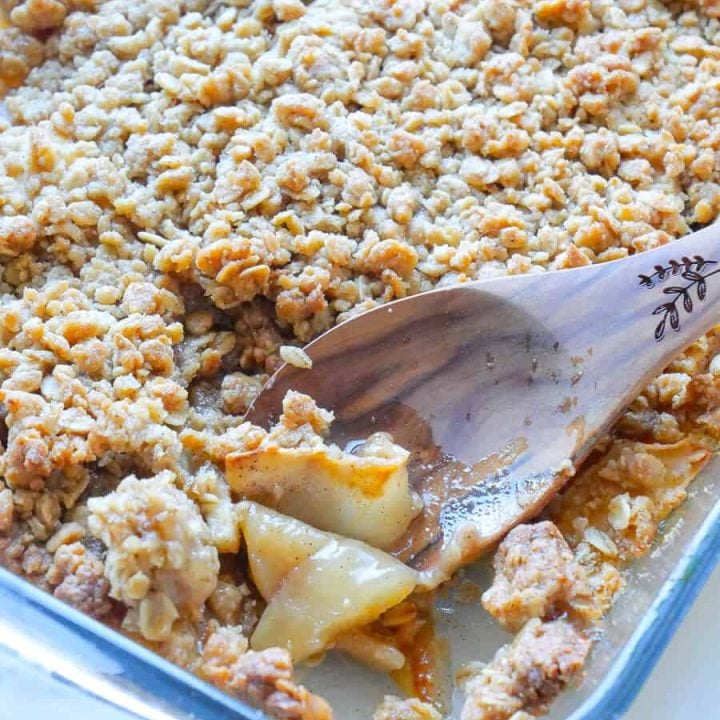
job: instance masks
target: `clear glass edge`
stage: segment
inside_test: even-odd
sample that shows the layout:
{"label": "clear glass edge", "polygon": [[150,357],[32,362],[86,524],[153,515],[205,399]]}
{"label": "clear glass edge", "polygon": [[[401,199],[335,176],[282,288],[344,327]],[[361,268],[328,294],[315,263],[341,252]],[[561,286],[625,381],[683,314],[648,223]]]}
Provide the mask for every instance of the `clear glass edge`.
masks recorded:
{"label": "clear glass edge", "polygon": [[48,677],[58,679],[81,690],[86,700],[79,717],[96,717],[101,703],[127,712],[132,718],[147,720],[268,720],[266,715],[204,681],[109,627],[65,604],[19,577],[0,567],[0,604],[3,610],[0,620],[0,645],[14,653],[18,663],[44,671]]}
{"label": "clear glass edge", "polygon": [[621,717],[626,713],[712,572],[720,560],[720,502],[716,502],[661,589],[609,671],[589,698],[576,710],[568,716],[566,720],[614,720]]}
{"label": "clear glass edge", "polygon": [[[148,713],[135,711],[137,717],[152,719],[162,716],[179,719],[208,717],[244,720],[265,720],[264,714],[222,692],[108,627],[70,607],[0,567],[0,594],[3,598],[4,620],[20,619],[18,612],[25,612],[22,625],[33,629],[26,637],[27,642],[38,644],[48,658],[60,646],[70,665],[88,663],[82,656],[82,643],[89,641],[100,654],[108,659],[121,671],[111,678],[114,688],[119,688],[121,699],[109,702],[120,708],[128,709],[121,696],[140,698]],[[566,720],[611,720],[622,717],[631,704],[712,571],[720,559],[720,502],[716,502],[615,661],[589,698],[568,716]],[[102,695],[102,682],[95,689],[84,672],[82,688],[85,693],[108,702]],[[79,686],[78,679],[43,662],[49,672]],[[78,645],[58,636],[59,626],[77,637]],[[26,652],[20,652],[20,661],[31,662]],[[97,667],[92,670],[98,676],[110,676]],[[0,632],[0,643],[6,644],[6,638]]]}

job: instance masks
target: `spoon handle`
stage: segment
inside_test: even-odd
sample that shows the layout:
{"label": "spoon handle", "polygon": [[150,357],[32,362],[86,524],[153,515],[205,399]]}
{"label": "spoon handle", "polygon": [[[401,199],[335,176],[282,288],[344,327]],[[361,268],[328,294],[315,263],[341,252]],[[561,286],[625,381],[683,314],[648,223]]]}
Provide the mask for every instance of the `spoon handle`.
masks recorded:
{"label": "spoon handle", "polygon": [[657,343],[658,357],[670,358],[720,321],[718,306],[720,299],[720,226],[714,225],[694,233],[682,240],[659,248],[654,251],[634,256],[625,262],[634,294],[630,304],[631,310],[636,296],[638,331],[642,333],[638,341],[651,340]]}
{"label": "spoon handle", "polygon": [[549,306],[561,310],[545,320],[561,341],[582,359],[580,370],[592,380],[592,387],[578,388],[587,429],[588,446],[578,449],[579,457],[589,451],[590,439],[610,426],[621,410],[681,351],[720,322],[720,225],[713,225],[660,248],[604,265],[597,265],[575,271],[550,274],[541,278],[549,295],[542,298]]}
{"label": "spoon handle", "polygon": [[[509,277],[471,284],[478,296],[492,298],[486,305],[494,314],[492,319],[480,324],[499,354],[504,351],[504,382],[497,387],[487,381],[480,385],[482,402],[492,410],[492,421],[482,423],[482,433],[473,433],[472,423],[453,425],[454,435],[442,435],[442,447],[463,450],[468,447],[501,447],[502,438],[530,439],[519,455],[513,457],[508,472],[475,483],[470,491],[444,501],[440,519],[443,539],[420,553],[414,561],[430,586],[449,577],[456,568],[486,548],[513,525],[538,512],[561,487],[636,396],[684,348],[720,322],[720,225],[710,227],[669,245],[614,262],[569,271]],[[524,364],[513,359],[530,356],[531,383],[523,393],[519,388]],[[526,414],[523,430],[518,430],[518,418]],[[460,398],[453,405],[462,407]]]}

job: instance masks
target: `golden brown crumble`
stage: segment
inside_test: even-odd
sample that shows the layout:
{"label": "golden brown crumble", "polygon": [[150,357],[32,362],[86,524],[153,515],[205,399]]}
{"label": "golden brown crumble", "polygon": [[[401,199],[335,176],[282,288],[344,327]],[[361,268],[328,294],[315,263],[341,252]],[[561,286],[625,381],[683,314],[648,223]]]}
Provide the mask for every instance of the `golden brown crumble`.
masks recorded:
{"label": "golden brown crumble", "polygon": [[275,717],[291,720],[331,720],[332,712],[325,701],[311,694],[302,686],[295,684],[292,679],[292,665],[287,650],[276,648],[256,652],[248,649],[248,644],[241,628],[229,626],[215,631],[206,642],[197,670],[200,676],[226,690],[263,707]]}
{"label": "golden brown crumble", "polygon": [[493,558],[495,574],[493,584],[483,595],[482,602],[486,610],[510,631],[517,632],[532,618],[548,620],[568,614],[584,620],[602,615],[593,611],[593,597],[585,570],[576,560],[573,553],[554,523],[544,521],[538,523],[521,525],[511,530],[500,544]]}
{"label": "golden brown crumble", "polygon": [[493,660],[467,681],[465,688],[467,699],[462,709],[461,720],[509,720],[519,711],[528,710],[534,715],[543,714],[556,695],[579,676],[592,643],[563,619],[547,623],[534,619],[529,621],[511,644],[500,649]]}
{"label": "golden brown crumble", "polygon": [[204,603],[216,588],[219,566],[217,549],[211,544],[211,534],[196,504],[183,492],[175,487],[175,477],[170,471],[165,471],[155,476],[142,479],[132,476],[125,478],[111,494],[89,499],[89,530],[106,545],[105,573],[111,585],[111,595],[130,608],[124,620],[124,627],[150,640],[166,640],[172,632],[173,621],[180,616],[192,620],[199,619]]}
{"label": "golden brown crumble", "polygon": [[[324,720],[332,715],[326,703],[293,682],[290,655],[283,649],[247,650],[264,604],[238,555],[242,542],[235,503],[243,472],[225,473],[228,455],[248,468],[282,450],[290,456],[312,451],[334,467],[356,468],[393,463],[401,492],[406,456],[386,437],[371,438],[360,463],[322,440],[332,416],[301,395],[289,397],[283,421],[269,432],[239,420],[282,358],[307,366],[300,346],[335,323],[382,303],[439,286],[511,273],[538,273],[616,259],[666,243],[716,219],[720,205],[720,6],[716,0],[314,0],[135,0],[0,0],[0,215],[0,562],[71,604],[108,622],[218,685],[285,718]],[[514,530],[496,555],[496,578],[484,601],[498,619],[521,633],[471,684],[463,718],[511,718],[539,713],[579,670],[589,649],[582,627],[609,607],[622,585],[623,566],[650,549],[663,519],[680,503],[720,435],[720,337],[712,332],[690,348],[646,388],[547,513],[550,521]],[[395,668],[405,657],[387,638],[362,629],[336,642],[380,667]],[[375,717],[391,720],[438,717],[426,702],[387,698]],[[405,603],[378,622],[402,628]],[[512,547],[521,538],[534,548],[524,565]],[[407,518],[415,511],[409,494],[398,493]],[[554,617],[568,610],[577,627]]]}
{"label": "golden brown crumble", "polygon": [[108,614],[112,608],[109,598],[110,583],[104,576],[104,568],[102,560],[80,542],[65,542],[58,547],[46,577],[48,584],[54,586],[53,595],[93,617],[102,617]]}
{"label": "golden brown crumble", "polygon": [[407,699],[403,699],[393,696],[386,696],[383,702],[377,709],[373,716],[373,720],[441,720],[442,716],[432,705],[420,701],[414,698]]}

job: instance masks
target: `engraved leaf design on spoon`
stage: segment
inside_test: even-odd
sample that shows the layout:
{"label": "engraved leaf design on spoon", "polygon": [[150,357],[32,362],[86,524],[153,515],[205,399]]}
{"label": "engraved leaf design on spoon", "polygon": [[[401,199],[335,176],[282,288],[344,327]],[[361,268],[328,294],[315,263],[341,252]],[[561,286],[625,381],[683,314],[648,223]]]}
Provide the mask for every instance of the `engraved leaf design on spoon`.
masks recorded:
{"label": "engraved leaf design on spoon", "polygon": [[656,341],[660,342],[665,335],[668,325],[674,331],[680,331],[680,307],[688,314],[692,313],[695,307],[694,295],[699,303],[704,301],[707,295],[707,280],[714,275],[720,273],[720,268],[703,273],[708,268],[719,263],[715,260],[707,260],[701,256],[697,255],[692,257],[683,256],[680,261],[671,259],[667,266],[655,265],[651,274],[640,274],[638,277],[640,286],[650,289],[660,284],[669,277],[678,276],[689,282],[684,285],[675,285],[664,288],[662,292],[668,296],[668,301],[660,304],[651,313],[661,317],[655,328],[654,336]]}

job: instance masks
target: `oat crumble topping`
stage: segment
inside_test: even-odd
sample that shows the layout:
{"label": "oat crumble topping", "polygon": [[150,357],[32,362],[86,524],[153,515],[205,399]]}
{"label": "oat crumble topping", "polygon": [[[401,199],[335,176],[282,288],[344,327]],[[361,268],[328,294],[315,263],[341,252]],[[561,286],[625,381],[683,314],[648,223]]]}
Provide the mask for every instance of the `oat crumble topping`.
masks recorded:
{"label": "oat crumble topping", "polygon": [[[334,324],[382,303],[439,286],[514,273],[539,273],[611,260],[656,247],[715,220],[720,210],[720,3],[716,0],[169,0],[0,0],[0,274],[0,560],[4,566],[231,692],[284,719],[327,720],[333,716],[326,702],[293,680],[291,655],[285,648],[249,649],[266,602],[241,553],[243,540],[236,500],[273,495],[249,470],[264,462],[266,480],[278,454],[304,466],[310,452],[348,473],[395,462],[396,503],[410,518],[415,507],[401,476],[407,459],[390,438],[370,438],[361,463],[323,440],[332,415],[302,396],[290,397],[283,422],[268,431],[242,422],[242,415],[281,360],[307,367],[302,345]],[[488,611],[519,636],[484,667],[469,673],[464,720],[521,720],[544,711],[557,692],[579,677],[590,643],[587,627],[604,613],[622,587],[623,567],[651,548],[661,521],[680,503],[720,435],[720,335],[713,332],[693,345],[646,388],[539,523],[512,531],[495,556],[496,579],[483,597]],[[373,624],[335,638],[339,648],[389,671],[406,661],[392,633],[412,636],[420,625],[414,601],[405,601]],[[429,699],[386,697],[375,720],[435,720],[442,716]],[[286,547],[297,530],[307,542],[320,542],[312,530],[280,523]],[[512,545],[519,540],[534,548],[527,564]],[[377,617],[364,606],[357,616]]]}

